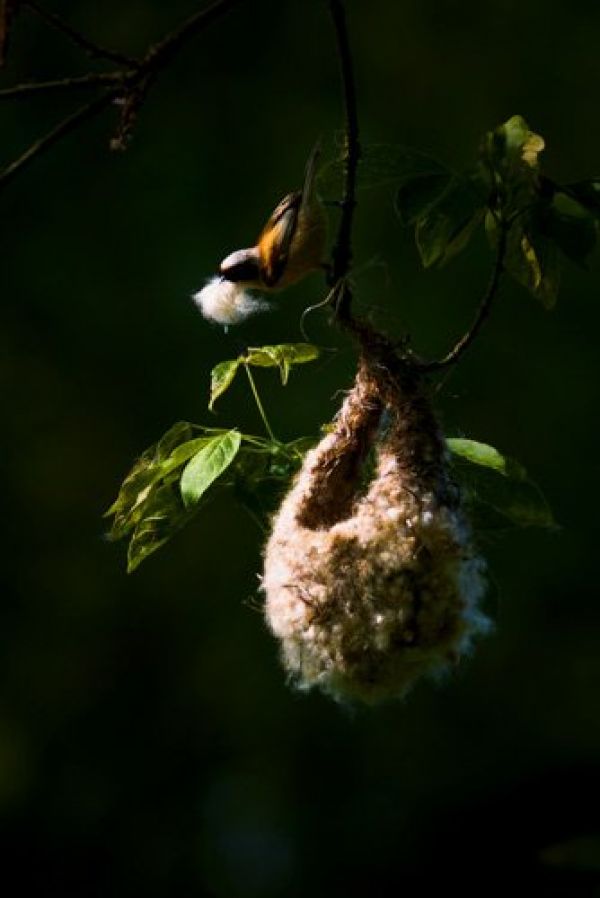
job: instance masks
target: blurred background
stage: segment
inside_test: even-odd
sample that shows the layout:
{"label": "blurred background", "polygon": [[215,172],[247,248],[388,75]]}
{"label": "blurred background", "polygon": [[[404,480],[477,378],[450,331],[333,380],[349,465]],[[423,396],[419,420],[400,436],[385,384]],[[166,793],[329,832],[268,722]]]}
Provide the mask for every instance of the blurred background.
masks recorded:
{"label": "blurred background", "polygon": [[[126,154],[107,150],[117,116],[111,109],[46,154],[0,195],[4,504],[4,586],[0,607],[0,850],[5,881],[15,869],[22,892],[56,891],[64,896],[329,896],[459,889],[463,895],[600,896],[598,572],[598,396],[599,268],[586,273],[566,264],[557,308],[548,314],[521,288],[508,283],[485,331],[437,396],[446,432],[487,441],[520,460],[543,488],[561,528],[556,532],[521,531],[486,543],[495,631],[445,682],[421,682],[403,703],[352,713],[317,694],[301,695],[287,687],[274,642],[255,606],[262,536],[231,500],[214,502],[178,537],[131,576],[125,574],[125,545],[106,542],[103,515],[136,456],[179,419],[258,432],[261,425],[242,379],[221,402],[216,418],[206,410],[209,369],[247,345],[298,340],[301,310],[324,295],[318,276],[278,297],[276,310],[227,335],[202,320],[189,298],[225,254],[249,243],[280,196],[298,185],[307,153],[319,135],[330,154],[342,127],[337,60],[324,1],[248,2],[198,36],[161,76],[148,97]],[[599,174],[600,6],[592,0],[498,0],[494,3],[439,0],[347,0],[364,143],[408,143],[460,167],[472,161],[481,133],[519,112],[548,143],[542,161],[549,176],[567,182]],[[360,195],[355,232],[356,281],[359,304],[392,333],[410,332],[414,345],[426,355],[444,351],[466,327],[486,279],[491,258],[482,236],[444,271],[422,272],[410,233],[400,229],[386,188]],[[283,439],[316,432],[336,409],[336,393],[351,383],[354,353],[318,313],[307,321],[310,339],[338,350],[294,373],[285,390],[270,370],[257,374],[274,429]],[[56,0],[52,8],[99,42],[138,54],[198,7],[194,0]],[[0,85],[103,69],[26,11],[22,11]],[[7,163],[85,98],[55,96],[1,104],[2,160]]]}

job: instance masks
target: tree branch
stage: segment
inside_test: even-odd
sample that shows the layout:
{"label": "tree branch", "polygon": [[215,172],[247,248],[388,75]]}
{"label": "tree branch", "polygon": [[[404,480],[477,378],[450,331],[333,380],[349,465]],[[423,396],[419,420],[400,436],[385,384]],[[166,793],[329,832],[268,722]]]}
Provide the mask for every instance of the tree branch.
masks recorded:
{"label": "tree branch", "polygon": [[331,286],[340,285],[336,298],[336,316],[341,323],[349,323],[351,319],[350,307],[351,301],[351,291],[345,280],[352,264],[352,229],[354,212],[356,205],[356,175],[360,156],[359,133],[356,94],[352,55],[350,48],[343,0],[329,0],[329,7],[336,38],[343,92],[346,123],[344,154],[344,189],[342,201],[342,210],[336,239],[332,252],[332,263],[329,281]]}
{"label": "tree branch", "polygon": [[185,44],[222,15],[223,15],[244,0],[216,0],[210,6],[203,9],[191,16],[173,31],[149,49],[141,63],[142,69],[155,75],[160,71]]}
{"label": "tree branch", "polygon": [[7,183],[28,166],[39,156],[65,136],[73,131],[86,121],[92,118],[109,105],[118,96],[119,91],[115,90],[104,94],[82,107],[62,121],[54,128],[44,136],[32,144],[24,153],[5,168],[0,174],[0,189],[5,187]]}
{"label": "tree branch", "polygon": [[111,73],[95,73],[52,81],[18,85],[0,91],[0,99],[16,99],[39,93],[62,90],[71,90],[115,84],[115,87],[67,117],[42,138],[34,142],[22,155],[7,166],[0,174],[0,189],[39,156],[86,121],[98,114],[117,98],[123,98],[124,105],[117,133],[111,142],[111,147],[121,149],[125,146],[147,92],[154,79],[187,42],[243,0],[218,0],[193,15],[157,43],[151,46],[140,61],[100,47],[68,25],[59,17],[42,9],[35,0],[22,0],[25,4],[51,25],[69,36],[72,41],[92,55],[110,59],[123,67]]}
{"label": "tree branch", "polygon": [[52,27],[66,35],[72,42],[93,58],[103,58],[120,65],[129,67],[138,65],[138,61],[124,54],[100,46],[83,35],[54,13],[46,10],[34,0],[22,0],[24,6],[28,7]]}
{"label": "tree branch", "polygon": [[508,233],[511,226],[501,220],[499,224],[499,234],[494,265],[486,291],[481,301],[471,327],[447,354],[439,360],[427,362],[418,362],[417,367],[423,372],[432,372],[442,370],[456,363],[477,337],[483,325],[489,316],[493,301],[498,291],[503,272],[507,248]]}
{"label": "tree branch", "polygon": [[71,89],[96,88],[101,85],[112,84],[116,82],[125,82],[134,75],[134,71],[118,72],[96,73],[42,82],[23,83],[9,88],[0,89],[0,100],[20,99],[27,96]]}

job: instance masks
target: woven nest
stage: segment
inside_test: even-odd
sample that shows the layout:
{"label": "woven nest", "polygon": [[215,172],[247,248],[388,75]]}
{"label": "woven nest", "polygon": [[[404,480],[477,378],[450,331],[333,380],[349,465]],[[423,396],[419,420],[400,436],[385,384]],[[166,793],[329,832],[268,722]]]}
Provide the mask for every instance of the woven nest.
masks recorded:
{"label": "woven nest", "polygon": [[490,625],[478,607],[484,591],[483,562],[473,549],[458,490],[450,475],[444,443],[429,403],[417,379],[408,368],[399,377],[363,359],[355,381],[336,418],[334,429],[307,455],[302,468],[276,516],[266,550],[262,585],[266,598],[266,619],[271,630],[280,641],[284,666],[300,688],[319,687],[338,699],[371,703],[403,695],[420,675],[446,668],[467,650],[472,638]]}

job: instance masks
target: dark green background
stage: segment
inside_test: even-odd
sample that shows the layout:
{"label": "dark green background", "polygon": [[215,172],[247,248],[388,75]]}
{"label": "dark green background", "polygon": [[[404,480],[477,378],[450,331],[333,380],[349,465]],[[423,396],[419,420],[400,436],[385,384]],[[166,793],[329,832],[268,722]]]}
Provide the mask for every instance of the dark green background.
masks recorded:
{"label": "dark green background", "polygon": [[[260,568],[261,535],[231,501],[214,502],[179,538],[127,578],[123,546],[106,542],[102,516],[135,457],[179,418],[256,431],[261,426],[242,380],[222,402],[216,419],[205,410],[211,365],[249,344],[298,340],[300,312],[324,294],[317,277],[279,297],[276,311],[227,336],[201,319],[189,299],[226,253],[248,243],[279,196],[298,184],[306,154],[319,134],[329,150],[342,127],[337,66],[325,2],[251,0],[195,40],[152,89],[126,155],[107,152],[116,114],[108,112],[49,153],[0,195],[5,494],[1,608],[0,803],[3,880],[13,865],[23,891],[84,896],[346,896],[395,893],[491,895],[598,896],[598,859],[547,847],[598,833],[600,660],[598,654],[598,389],[599,275],[566,267],[558,307],[548,315],[519,287],[507,285],[481,338],[438,396],[445,429],[491,442],[522,461],[543,487],[562,529],[555,533],[522,531],[486,544],[496,631],[446,682],[420,684],[404,703],[351,714],[318,695],[301,696],[287,688],[273,641],[251,602]],[[566,181],[599,174],[600,6],[594,2],[390,0],[348,1],[364,141],[413,144],[461,167],[472,159],[481,133],[518,112],[548,141],[544,161],[549,176]],[[386,189],[361,195],[355,230],[357,292],[361,306],[396,335],[407,329],[421,352],[442,352],[466,326],[486,278],[490,257],[482,237],[445,271],[422,273],[410,235],[399,228]],[[312,339],[341,349],[294,375],[284,391],[271,371],[258,374],[275,430],[284,438],[315,431],[336,409],[335,393],[351,383],[353,352],[316,316],[308,321]],[[99,40],[137,53],[196,8],[193,0],[62,1],[53,7]],[[86,70],[92,64],[61,38],[23,13],[2,83]],[[7,162],[79,101],[55,97],[0,106],[1,157]]]}

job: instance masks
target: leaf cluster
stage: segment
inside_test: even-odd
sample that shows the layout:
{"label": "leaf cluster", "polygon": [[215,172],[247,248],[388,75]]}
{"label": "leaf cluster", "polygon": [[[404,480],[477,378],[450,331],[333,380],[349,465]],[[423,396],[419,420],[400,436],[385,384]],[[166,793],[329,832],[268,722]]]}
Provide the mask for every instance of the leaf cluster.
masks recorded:
{"label": "leaf cluster", "polygon": [[[105,514],[113,519],[109,539],[129,539],[128,572],[133,571],[193,518],[208,499],[224,489],[229,489],[262,527],[299,466],[310,441],[302,439],[283,444],[270,435],[266,437],[242,434],[236,429],[213,428],[179,421],[155,444],[144,452],[125,479],[115,501]],[[275,367],[280,371],[282,383],[286,384],[291,366],[318,358],[318,349],[308,344],[285,344],[250,349],[246,355],[219,363],[212,371],[209,408],[230,386],[240,366]]]}
{"label": "leaf cluster", "polygon": [[[541,172],[539,156],[545,145],[543,138],[531,131],[526,121],[518,114],[483,136],[475,161],[463,171],[457,172],[431,156],[410,148],[379,146],[366,147],[359,180],[362,189],[386,184],[395,186],[395,208],[402,225],[413,228],[418,251],[424,268],[443,266],[465,249],[478,227],[483,224],[492,249],[498,246],[500,229],[507,231],[506,250],[503,265],[508,274],[531,293],[547,308],[554,306],[559,288],[561,255],[585,269],[597,243],[600,214],[600,177],[560,186]],[[322,188],[332,185],[332,171],[324,171]]]}
{"label": "leaf cluster", "polygon": [[[315,439],[303,437],[287,443],[280,442],[269,432],[265,437],[240,433],[237,429],[221,429],[179,421],[154,445],[144,452],[125,479],[115,501],[106,514],[113,518],[109,536],[113,540],[129,539],[128,571],[133,571],[193,518],[210,498],[228,490],[263,529]],[[485,444],[466,439],[453,438],[447,441],[455,471],[477,527],[482,530],[495,530],[518,526],[553,526],[552,514],[540,490],[528,477],[522,466]],[[284,344],[250,349],[237,359],[220,362],[212,371],[209,408],[230,387],[240,366],[279,368],[282,384],[286,384],[292,366],[316,359],[320,351],[310,344]],[[259,411],[264,414],[256,392]]]}
{"label": "leaf cluster", "polygon": [[535,527],[552,528],[556,526],[552,512],[542,492],[520,463],[487,444],[465,438],[448,438],[446,442],[451,454],[451,459],[455,475],[461,485],[463,496],[469,511],[470,518],[476,531],[482,533],[511,529],[517,527]]}

